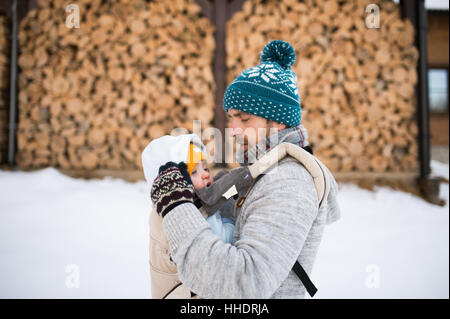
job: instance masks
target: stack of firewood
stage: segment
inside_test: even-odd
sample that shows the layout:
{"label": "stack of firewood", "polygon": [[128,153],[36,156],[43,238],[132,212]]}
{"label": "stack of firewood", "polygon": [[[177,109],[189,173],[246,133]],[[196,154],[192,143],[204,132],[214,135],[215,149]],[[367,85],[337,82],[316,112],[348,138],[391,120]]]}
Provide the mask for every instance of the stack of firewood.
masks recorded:
{"label": "stack of firewood", "polygon": [[[260,51],[268,41],[278,39],[290,42],[296,51],[297,58],[294,68],[299,81],[299,92],[302,100],[303,116],[302,122],[308,130],[315,154],[333,171],[384,172],[389,171],[396,172],[415,171],[418,167],[418,130],[415,118],[415,102],[414,87],[417,81],[416,66],[418,59],[418,51],[413,45],[415,32],[411,22],[401,19],[398,5],[388,0],[348,0],[344,1],[304,0],[248,0],[241,11],[236,13],[227,24],[227,79],[229,83],[244,69],[258,64]],[[366,9],[370,3],[378,4],[380,28],[368,28],[366,24],[373,26],[376,21]]]}
{"label": "stack of firewood", "polygon": [[0,16],[0,164],[5,163],[7,159],[8,137],[8,107],[9,103],[8,99],[9,93],[8,91],[9,87],[9,67],[10,69],[9,60],[10,53],[9,38],[9,30],[8,19],[4,16]]}
{"label": "stack of firewood", "polygon": [[137,169],[141,167],[141,152],[150,140],[171,132],[173,128],[182,127],[192,130],[192,120],[198,119],[209,126],[214,116],[214,92],[215,88],[212,65],[215,46],[212,23],[201,14],[201,8],[192,0],[158,0],[150,2],[135,0],[118,0],[114,1],[86,0],[72,2],[79,7],[79,28],[68,28],[76,22],[69,16],[77,12],[73,10],[66,11],[67,1],[59,0],[38,0],[38,8],[29,12],[20,25],[19,38],[21,54],[19,58],[20,73],[19,84],[19,119],[17,135],[18,146],[17,163],[21,168],[32,168],[50,165],[67,169]]}

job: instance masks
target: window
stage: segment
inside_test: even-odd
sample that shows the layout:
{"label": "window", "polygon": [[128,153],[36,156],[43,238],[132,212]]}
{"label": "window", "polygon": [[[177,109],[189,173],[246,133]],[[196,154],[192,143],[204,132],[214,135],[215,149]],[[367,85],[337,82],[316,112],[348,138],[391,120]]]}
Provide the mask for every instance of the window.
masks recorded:
{"label": "window", "polygon": [[449,91],[448,82],[449,77],[448,70],[443,68],[437,69],[428,69],[428,82],[429,100],[429,104],[430,112],[437,113],[444,113],[448,112],[448,95]]}

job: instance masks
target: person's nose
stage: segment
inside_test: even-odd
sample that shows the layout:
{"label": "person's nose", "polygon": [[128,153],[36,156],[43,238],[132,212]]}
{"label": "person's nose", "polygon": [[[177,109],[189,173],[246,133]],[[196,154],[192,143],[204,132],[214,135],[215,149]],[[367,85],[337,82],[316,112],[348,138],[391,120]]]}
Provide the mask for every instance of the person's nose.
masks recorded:
{"label": "person's nose", "polygon": [[202,175],[202,179],[209,179],[210,177],[210,176],[209,172],[205,171],[204,171]]}

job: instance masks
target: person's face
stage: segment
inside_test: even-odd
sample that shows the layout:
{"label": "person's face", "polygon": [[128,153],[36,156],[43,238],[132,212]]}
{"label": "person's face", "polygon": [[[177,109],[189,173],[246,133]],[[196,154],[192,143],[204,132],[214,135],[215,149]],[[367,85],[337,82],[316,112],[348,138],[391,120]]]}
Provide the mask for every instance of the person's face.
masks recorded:
{"label": "person's face", "polygon": [[[231,120],[231,126],[230,135],[235,138],[237,143],[246,151],[251,147],[263,139],[269,136],[271,132],[271,128],[278,131],[286,128],[285,125],[268,120],[261,117],[230,108],[227,113]],[[265,129],[263,130],[257,130],[259,129]]]}
{"label": "person's face", "polygon": [[191,179],[195,190],[197,190],[210,185],[213,181],[213,179],[210,174],[206,161],[200,161],[195,167],[191,175]]}

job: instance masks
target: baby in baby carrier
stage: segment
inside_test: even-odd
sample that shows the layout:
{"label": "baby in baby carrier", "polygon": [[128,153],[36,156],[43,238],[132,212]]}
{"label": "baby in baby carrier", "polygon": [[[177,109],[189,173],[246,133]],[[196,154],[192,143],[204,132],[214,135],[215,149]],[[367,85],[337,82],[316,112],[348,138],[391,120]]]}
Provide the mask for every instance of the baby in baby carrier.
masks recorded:
{"label": "baby in baby carrier", "polygon": [[[195,203],[211,227],[211,231],[227,243],[232,243],[234,221],[229,217],[221,216],[220,206],[226,202],[227,198],[222,201],[219,196],[212,196],[211,191],[215,191],[214,180],[209,171],[206,160],[206,148],[195,134],[187,134],[176,136],[166,136],[153,140],[145,149],[142,156],[144,173],[150,187],[159,172],[159,168],[164,164],[182,166],[188,173],[195,190],[202,192],[197,197]],[[183,286],[177,276],[176,266],[171,259],[169,252],[170,248],[162,229],[162,219],[153,208],[150,217],[150,269],[153,298],[190,298],[191,294],[187,287]],[[202,203],[202,198],[211,204]],[[221,172],[220,177],[224,176],[226,172]]]}

